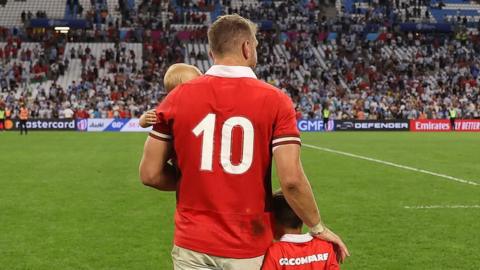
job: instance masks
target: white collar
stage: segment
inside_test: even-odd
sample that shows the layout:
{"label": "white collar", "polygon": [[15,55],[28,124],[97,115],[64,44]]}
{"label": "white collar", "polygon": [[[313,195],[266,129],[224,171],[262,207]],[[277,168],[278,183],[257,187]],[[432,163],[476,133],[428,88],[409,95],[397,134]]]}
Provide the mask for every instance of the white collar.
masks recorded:
{"label": "white collar", "polygon": [[284,242],[299,243],[305,243],[310,241],[314,238],[308,233],[304,234],[287,234],[283,235],[280,239],[280,241]]}
{"label": "white collar", "polygon": [[220,77],[231,78],[239,78],[244,77],[253,78],[257,78],[255,74],[250,67],[242,66],[232,66],[218,65],[214,65],[204,74],[208,75]]}

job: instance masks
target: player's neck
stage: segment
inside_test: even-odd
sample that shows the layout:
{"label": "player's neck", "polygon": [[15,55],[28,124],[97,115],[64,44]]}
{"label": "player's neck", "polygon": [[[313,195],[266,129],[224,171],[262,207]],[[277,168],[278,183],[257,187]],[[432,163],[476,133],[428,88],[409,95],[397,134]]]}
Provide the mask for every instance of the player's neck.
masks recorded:
{"label": "player's neck", "polygon": [[250,67],[247,61],[240,59],[239,59],[236,57],[223,57],[225,58],[215,59],[215,65],[234,66],[243,66]]}
{"label": "player's neck", "polygon": [[284,236],[286,234],[302,234],[302,232],[301,228],[284,228],[283,231]]}

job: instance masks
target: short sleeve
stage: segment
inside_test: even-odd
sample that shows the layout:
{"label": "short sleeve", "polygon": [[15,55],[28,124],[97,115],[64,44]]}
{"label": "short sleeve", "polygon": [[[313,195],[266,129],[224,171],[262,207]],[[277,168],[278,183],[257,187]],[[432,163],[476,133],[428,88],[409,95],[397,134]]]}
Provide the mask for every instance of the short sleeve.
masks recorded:
{"label": "short sleeve", "polygon": [[173,138],[173,131],[172,124],[173,126],[174,107],[174,103],[172,102],[173,96],[168,95],[164,100],[160,102],[156,109],[157,123],[154,124],[152,129],[149,134],[153,138],[164,141],[171,141]]}
{"label": "short sleeve", "polygon": [[264,257],[263,263],[261,269],[262,270],[274,270],[279,269],[279,267],[276,261],[275,256],[273,256],[272,248],[269,248],[266,253]]}
{"label": "short sleeve", "polygon": [[288,96],[282,93],[280,93],[278,108],[275,120],[274,127],[272,142],[272,146],[273,150],[277,147],[281,145],[290,144],[296,144],[301,145],[300,133],[297,127],[296,115],[295,110],[292,102]]}

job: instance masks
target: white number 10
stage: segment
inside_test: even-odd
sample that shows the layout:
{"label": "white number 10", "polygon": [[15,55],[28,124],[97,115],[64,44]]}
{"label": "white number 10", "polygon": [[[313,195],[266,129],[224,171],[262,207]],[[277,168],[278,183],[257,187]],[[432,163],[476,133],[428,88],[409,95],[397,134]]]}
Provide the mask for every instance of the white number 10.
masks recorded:
{"label": "white number 10", "polygon": [[[221,149],[220,162],[225,171],[232,174],[241,174],[246,172],[250,167],[253,160],[254,138],[254,130],[251,121],[243,117],[231,117],[225,121],[222,127]],[[194,135],[198,137],[203,134],[201,161],[201,170],[206,171],[212,171],[213,164],[214,136],[216,119],[216,115],[211,113],[206,116],[193,130]],[[232,132],[234,127],[241,127],[243,134],[242,155],[240,164],[234,165],[231,160]]]}

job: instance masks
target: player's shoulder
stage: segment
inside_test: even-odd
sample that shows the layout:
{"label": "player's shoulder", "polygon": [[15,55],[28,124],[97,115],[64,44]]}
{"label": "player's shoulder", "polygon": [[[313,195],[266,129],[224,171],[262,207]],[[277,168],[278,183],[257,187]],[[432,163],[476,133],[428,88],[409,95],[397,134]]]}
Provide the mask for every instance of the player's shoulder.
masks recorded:
{"label": "player's shoulder", "polygon": [[[254,90],[258,94],[267,96],[272,99],[285,100],[290,100],[290,97],[284,92],[278,88],[274,86],[259,79],[255,78],[242,77],[237,79],[242,81],[243,87]],[[202,75],[198,77],[180,85],[171,92],[177,92],[181,93],[183,92],[187,92],[193,89],[204,88],[208,85],[218,82],[219,79],[231,80],[233,78],[225,78],[214,76],[206,75]]]}
{"label": "player's shoulder", "polygon": [[205,75],[201,75],[197,77],[182,84],[183,85],[188,87],[189,86],[193,86],[205,84],[209,82],[209,76]]}
{"label": "player's shoulder", "polygon": [[268,93],[277,94],[282,94],[283,92],[278,88],[262,80],[254,78],[248,78],[244,81],[249,85],[251,85],[258,89],[260,89],[264,90]]}
{"label": "player's shoulder", "polygon": [[264,81],[257,79],[250,78],[247,80],[247,87],[254,89],[258,92],[262,93],[264,95],[270,100],[273,102],[280,103],[290,103],[291,99],[285,92],[278,88]]}
{"label": "player's shoulder", "polygon": [[166,99],[173,100],[177,99],[185,94],[187,94],[191,91],[199,86],[201,87],[202,84],[206,84],[206,82],[203,75],[181,84],[180,84],[170,91],[167,95]]}

